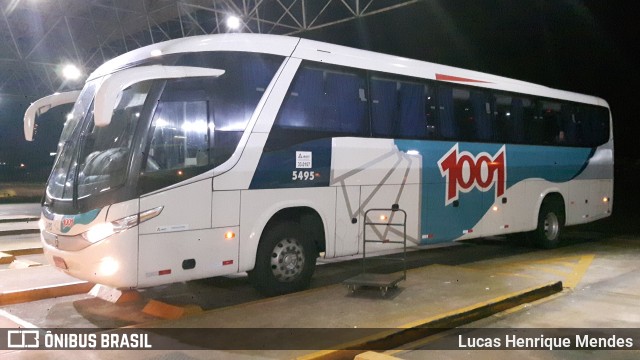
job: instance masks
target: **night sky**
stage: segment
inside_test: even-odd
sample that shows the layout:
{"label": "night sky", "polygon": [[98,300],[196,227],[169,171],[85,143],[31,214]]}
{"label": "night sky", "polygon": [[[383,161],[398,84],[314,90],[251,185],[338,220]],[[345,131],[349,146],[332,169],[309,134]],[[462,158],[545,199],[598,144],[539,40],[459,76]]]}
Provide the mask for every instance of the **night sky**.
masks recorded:
{"label": "night sky", "polygon": [[[640,150],[636,138],[640,130],[635,114],[638,101],[637,85],[640,81],[639,61],[640,43],[640,27],[636,19],[640,6],[635,2],[587,1],[562,0],[554,1],[527,0],[444,0],[440,1],[426,1],[391,11],[299,35],[307,38],[480,71],[532,82],[560,89],[599,96],[608,101],[613,111],[616,159],[640,159]],[[63,120],[63,115],[68,109],[53,112],[40,122],[37,141],[28,144],[22,136],[22,114],[32,99],[0,99],[0,163],[7,162],[7,166],[0,167],[1,172],[21,162],[28,163],[32,169],[49,166]]]}

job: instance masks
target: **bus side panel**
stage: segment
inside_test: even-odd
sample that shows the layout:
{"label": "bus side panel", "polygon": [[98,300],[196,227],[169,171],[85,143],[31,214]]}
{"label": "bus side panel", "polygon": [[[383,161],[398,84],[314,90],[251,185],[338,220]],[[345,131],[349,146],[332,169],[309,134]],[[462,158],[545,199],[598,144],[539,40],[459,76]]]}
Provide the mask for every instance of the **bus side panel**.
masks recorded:
{"label": "bus side panel", "polygon": [[404,151],[400,151],[392,139],[368,139],[344,137],[346,138],[333,138],[332,143],[331,172],[331,179],[330,184],[334,186],[349,185],[371,185],[376,186],[382,184],[389,185],[393,184],[400,185],[411,183],[415,184],[420,183],[422,166],[422,158],[421,154],[409,155]]}
{"label": "bus side panel", "polygon": [[168,190],[159,192],[149,196],[141,197],[140,202],[140,210],[144,211],[161,206],[163,207],[162,213],[156,217],[140,224],[140,234],[150,234],[211,228],[211,195],[212,183],[210,178],[197,182],[172,188]]}
{"label": "bus side panel", "polygon": [[613,180],[605,180],[596,179],[592,180],[573,180],[570,192],[572,196],[570,204],[571,209],[567,211],[567,225],[586,223],[607,217],[611,214],[612,204],[613,184]]}
{"label": "bus side panel", "polygon": [[571,183],[567,204],[566,224],[569,225],[580,224],[589,221],[590,208],[589,203],[589,198],[591,197],[592,185],[594,181],[590,180],[573,180]]}
{"label": "bus side panel", "polygon": [[592,186],[592,200],[590,201],[591,207],[591,220],[601,219],[610,215],[612,206],[613,180],[596,180]]}
{"label": "bus side panel", "polygon": [[212,227],[215,228],[222,227],[239,226],[240,206],[240,191],[214,191],[212,194]]}
{"label": "bus side panel", "polygon": [[335,234],[335,252],[331,253],[326,253],[326,257],[332,257],[357,254],[358,250],[359,239],[361,235],[363,213],[360,211],[361,195],[361,186],[341,186],[337,191],[336,211],[335,218],[336,225]]}
{"label": "bus side panel", "polygon": [[[421,186],[418,184],[409,184],[405,185],[362,186],[363,211],[370,209],[389,209],[392,204],[398,204],[400,208],[407,213],[406,224],[407,246],[412,246],[419,245],[420,241],[420,226]],[[376,226],[369,226],[366,231],[367,240],[378,240],[403,241],[402,226]],[[379,223],[381,222],[400,223],[404,220],[402,215],[391,213],[387,221],[376,218],[376,212],[372,212],[366,221]],[[371,252],[388,250],[394,248],[402,248],[402,244],[386,244],[372,243],[367,245],[367,253]],[[361,238],[359,249],[362,250],[363,243]]]}
{"label": "bus side panel", "polygon": [[140,259],[139,266],[140,270],[138,287],[152,286],[171,282],[175,282],[236,273],[238,265],[238,237],[227,239],[224,234],[229,231],[236,233],[240,232],[238,227],[223,228],[141,235],[140,240]]}
{"label": "bus side panel", "polygon": [[[210,274],[205,258],[201,257],[207,249],[202,246],[212,246],[210,242],[214,232],[226,230],[211,230],[212,224],[212,179],[208,178],[197,182],[175,187],[146,196],[140,198],[140,207],[142,211],[162,206],[163,210],[158,216],[140,224],[139,264],[139,278],[140,286],[178,281],[204,276]],[[196,263],[193,269],[187,264],[186,269],[181,265],[182,261],[195,259]],[[172,272],[159,277],[151,274],[159,271]],[[191,275],[184,273],[185,271],[199,275]],[[231,260],[235,259],[238,255],[234,255]]]}
{"label": "bus side panel", "polygon": [[397,146],[404,151],[416,150],[423,157],[422,194],[422,242],[426,244],[513,232],[531,230],[536,227],[539,208],[546,194],[558,191],[567,202],[570,182],[583,171],[593,152],[588,148],[577,148],[434,141],[396,140]]}
{"label": "bus side panel", "polygon": [[242,155],[232,170],[226,172],[214,177],[213,182],[213,191],[228,190],[243,190],[248,188],[254,175],[262,153],[263,148],[267,138],[267,134],[257,133],[251,133],[245,147],[242,151]]}
{"label": "bus side panel", "polygon": [[[532,211],[529,201],[522,195],[527,194],[527,182],[523,181],[516,184],[507,180],[507,189],[504,195],[497,198],[491,192],[483,194],[483,207],[489,209],[476,227],[482,229],[482,234],[487,236],[501,234],[523,231],[530,226],[523,215]],[[495,181],[491,187],[497,186]]]}
{"label": "bus side panel", "polygon": [[[345,217],[349,214],[358,214],[358,222],[356,226],[362,228],[362,217],[367,210],[374,208],[390,208],[395,204],[407,212],[407,238],[409,243],[419,244],[420,239],[420,222],[422,191],[420,184],[422,172],[422,156],[416,153],[408,154],[399,150],[392,139],[374,139],[348,138],[333,138],[332,143],[331,170],[331,185],[340,187],[339,194],[345,192],[344,187],[361,186],[360,199],[355,208],[353,203],[338,200],[337,208],[337,214],[344,214],[345,218],[337,220],[337,224],[354,227],[349,222],[354,216]],[[394,231],[368,231],[368,240],[397,240],[401,239],[396,227]],[[355,254],[353,247],[343,247],[342,252],[336,252],[336,256]],[[362,233],[359,237],[357,249],[360,253],[362,247]],[[385,244],[380,248],[386,250],[390,248],[390,244]],[[340,233],[344,229],[337,229],[336,233]],[[375,246],[368,251],[376,251]],[[349,209],[341,209],[346,205]],[[343,241],[338,237],[336,241]]]}
{"label": "bus side panel", "polygon": [[611,215],[613,203],[613,179],[614,175],[613,140],[610,141],[594,150],[585,168],[572,182],[575,186],[571,187],[572,196],[571,203],[578,211],[567,216],[567,224],[571,218],[571,223],[579,224],[597,220]]}

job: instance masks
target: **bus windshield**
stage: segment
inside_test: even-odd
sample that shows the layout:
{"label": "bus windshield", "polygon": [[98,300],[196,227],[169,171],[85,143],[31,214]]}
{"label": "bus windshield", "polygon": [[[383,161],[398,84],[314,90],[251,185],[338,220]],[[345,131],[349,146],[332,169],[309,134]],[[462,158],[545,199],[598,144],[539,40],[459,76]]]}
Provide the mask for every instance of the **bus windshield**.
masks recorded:
{"label": "bus windshield", "polygon": [[[75,159],[71,156],[76,146],[80,130],[79,125],[88,113],[101,79],[96,79],[87,83],[84,87],[74,105],[72,112],[68,115],[61,134],[58,144],[57,155],[47,187],[46,193],[49,198],[62,199],[71,199],[72,193],[70,185],[67,180],[71,165]],[[65,187],[66,183],[70,186]]]}
{"label": "bus windshield", "polygon": [[110,124],[104,127],[96,127],[92,119],[89,123],[79,151],[77,177],[75,181],[77,185],[77,197],[82,198],[86,196],[106,191],[123,184],[126,177],[126,172],[134,134],[140,114],[151,85],[151,81],[144,81],[136,84],[124,90],[119,103],[114,110]]}
{"label": "bus windshield", "polygon": [[150,81],[138,83],[124,90],[120,100],[114,111],[110,125],[103,127],[98,127],[94,125],[91,100],[96,91],[96,80],[87,84],[83,93],[79,98],[70,117],[63,130],[60,143],[61,149],[59,160],[55,165],[47,189],[47,195],[52,198],[66,200],[77,199],[109,190],[124,183],[131,145],[141,110],[151,85]]}
{"label": "bus windshield", "polygon": [[85,118],[97,90],[103,78],[95,79],[87,83],[82,90],[73,107],[72,111],[68,116],[63,128],[59,142],[59,147],[61,146],[70,139],[73,132],[81,120]]}

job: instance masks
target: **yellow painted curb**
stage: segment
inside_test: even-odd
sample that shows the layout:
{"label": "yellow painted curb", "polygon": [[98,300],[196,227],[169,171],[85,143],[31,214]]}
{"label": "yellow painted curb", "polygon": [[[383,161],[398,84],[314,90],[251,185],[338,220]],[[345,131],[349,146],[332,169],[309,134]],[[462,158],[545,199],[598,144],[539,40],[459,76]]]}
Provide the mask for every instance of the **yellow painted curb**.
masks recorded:
{"label": "yellow painted curb", "polygon": [[41,247],[37,247],[35,248],[18,249],[12,250],[6,250],[2,252],[15,256],[33,255],[42,254],[43,254],[43,248]]}
{"label": "yellow painted curb", "polygon": [[150,300],[147,304],[143,309],[142,312],[149,315],[164,319],[169,319],[173,320],[178,319],[184,316],[202,312],[202,309],[198,306],[194,305],[182,306],[173,305],[165,303],[160,301],[154,300]]}
{"label": "yellow painted curb", "polygon": [[5,305],[21,303],[51,298],[80,294],[89,292],[94,285],[93,283],[86,282],[76,282],[43,287],[23,290],[0,293],[0,306]]}
{"label": "yellow painted curb", "polygon": [[3,252],[0,252],[0,264],[8,264],[12,263],[15,259],[15,256],[11,254]]}

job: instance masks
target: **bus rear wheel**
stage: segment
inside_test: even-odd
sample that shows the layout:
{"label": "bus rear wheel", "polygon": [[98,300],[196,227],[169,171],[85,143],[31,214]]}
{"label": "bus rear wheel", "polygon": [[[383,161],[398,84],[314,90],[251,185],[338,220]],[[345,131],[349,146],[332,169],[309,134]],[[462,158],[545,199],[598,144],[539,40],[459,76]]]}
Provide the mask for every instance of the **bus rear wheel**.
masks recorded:
{"label": "bus rear wheel", "polygon": [[537,245],[543,248],[549,249],[558,247],[561,243],[560,238],[564,225],[564,213],[561,203],[554,201],[545,201],[541,206],[538,218],[538,224],[535,233]]}
{"label": "bus rear wheel", "polygon": [[303,290],[308,287],[315,268],[316,259],[318,254],[313,242],[305,233],[299,224],[291,222],[286,222],[275,225],[264,234],[257,251],[255,268],[249,273],[249,279],[258,290],[265,295],[272,296]]}

